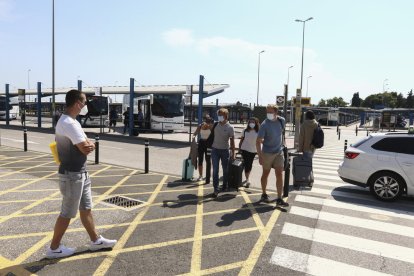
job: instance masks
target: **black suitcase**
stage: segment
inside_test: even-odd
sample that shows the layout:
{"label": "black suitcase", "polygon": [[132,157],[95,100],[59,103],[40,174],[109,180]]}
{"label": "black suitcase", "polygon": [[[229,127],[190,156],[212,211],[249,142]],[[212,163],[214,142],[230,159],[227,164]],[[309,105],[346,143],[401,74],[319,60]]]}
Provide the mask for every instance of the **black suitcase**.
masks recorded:
{"label": "black suitcase", "polygon": [[298,187],[301,185],[307,185],[311,187],[312,186],[314,181],[312,163],[312,158],[306,158],[302,155],[298,156],[295,156],[293,159],[292,173],[293,177],[293,183],[294,187]]}
{"label": "black suitcase", "polygon": [[236,189],[238,190],[242,185],[242,177],[244,169],[244,163],[241,155],[240,154],[236,154],[236,158],[231,162],[229,163],[228,174],[228,187],[231,188]]}

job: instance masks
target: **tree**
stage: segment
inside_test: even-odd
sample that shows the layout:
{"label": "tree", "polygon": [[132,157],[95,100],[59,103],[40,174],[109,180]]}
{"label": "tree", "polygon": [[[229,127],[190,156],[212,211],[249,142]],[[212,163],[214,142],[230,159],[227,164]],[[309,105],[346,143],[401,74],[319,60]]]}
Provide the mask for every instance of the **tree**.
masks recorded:
{"label": "tree", "polygon": [[357,92],[353,94],[353,97],[351,101],[351,106],[354,107],[360,107],[362,103],[362,100],[359,96],[359,92]]}
{"label": "tree", "polygon": [[319,107],[326,107],[326,101],[323,99],[321,99],[318,104]]}
{"label": "tree", "polygon": [[399,93],[397,96],[396,101],[396,107],[399,108],[404,108],[406,105],[406,100],[402,94],[403,93]]}
{"label": "tree", "polygon": [[405,107],[408,108],[414,108],[414,101],[412,88],[411,90],[408,94],[406,99],[406,103]]}
{"label": "tree", "polygon": [[344,101],[342,97],[335,97],[331,99],[328,99],[326,102],[326,106],[331,107],[344,107],[348,105],[348,103]]}

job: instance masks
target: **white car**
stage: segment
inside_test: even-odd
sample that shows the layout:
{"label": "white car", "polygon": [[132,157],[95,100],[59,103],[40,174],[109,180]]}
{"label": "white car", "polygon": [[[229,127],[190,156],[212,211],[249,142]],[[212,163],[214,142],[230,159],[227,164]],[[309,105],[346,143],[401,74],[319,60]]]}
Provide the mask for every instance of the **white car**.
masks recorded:
{"label": "white car", "polygon": [[344,161],[340,163],[338,170],[338,174],[343,181],[363,187],[369,187],[372,194],[379,199],[385,201],[393,201],[399,198],[403,194],[414,196],[414,134],[402,133],[381,133],[368,136],[347,148],[345,152]]}

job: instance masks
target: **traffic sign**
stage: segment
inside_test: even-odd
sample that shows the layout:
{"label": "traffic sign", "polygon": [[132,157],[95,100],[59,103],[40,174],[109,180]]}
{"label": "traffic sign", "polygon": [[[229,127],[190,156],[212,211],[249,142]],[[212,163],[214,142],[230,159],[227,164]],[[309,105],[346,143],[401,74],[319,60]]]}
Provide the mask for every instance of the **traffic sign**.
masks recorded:
{"label": "traffic sign", "polygon": [[18,89],[18,100],[19,102],[23,102],[25,97],[25,89]]}
{"label": "traffic sign", "polygon": [[277,105],[283,105],[285,100],[284,96],[278,96],[277,95],[276,100]]}

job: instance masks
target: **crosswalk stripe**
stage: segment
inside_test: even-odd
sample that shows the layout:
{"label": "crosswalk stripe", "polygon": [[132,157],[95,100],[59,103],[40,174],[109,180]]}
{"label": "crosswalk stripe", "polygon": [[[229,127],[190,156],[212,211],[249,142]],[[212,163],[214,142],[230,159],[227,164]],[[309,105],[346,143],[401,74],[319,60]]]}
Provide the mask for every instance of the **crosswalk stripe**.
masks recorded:
{"label": "crosswalk stripe", "polygon": [[348,276],[361,275],[374,276],[391,275],[383,273],[339,262],[323,258],[294,251],[280,247],[276,247],[271,258],[270,263],[293,270],[311,275],[329,276],[334,275]]}
{"label": "crosswalk stripe", "polygon": [[313,172],[316,173],[314,172],[318,173],[320,172],[321,174],[328,175],[333,175],[338,176],[338,172],[337,174],[336,170],[333,170],[321,169],[313,167]]}
{"label": "crosswalk stripe", "polygon": [[350,203],[340,202],[335,200],[319,198],[315,197],[300,195],[295,196],[295,201],[314,204],[331,207],[350,210],[363,212],[382,215],[398,218],[405,219],[414,220],[414,212],[400,210],[387,207],[387,208],[382,207],[378,206],[369,207],[358,203]]}
{"label": "crosswalk stripe", "polygon": [[365,188],[350,184],[346,183],[342,181],[329,180],[315,179],[315,181],[314,185],[320,185],[327,186],[335,188],[345,186],[348,188],[354,188],[361,190],[365,190]]}
{"label": "crosswalk stripe", "polygon": [[313,168],[326,169],[331,170],[335,170],[335,172],[338,168],[338,164],[333,165],[329,165],[325,163],[320,163],[313,161]]}
{"label": "crosswalk stripe", "polygon": [[294,206],[292,206],[290,210],[290,214],[298,215],[304,217],[342,224],[371,230],[384,232],[392,234],[414,238],[413,228],[385,222],[372,220],[331,213],[329,212],[321,211],[310,209]]}
{"label": "crosswalk stripe", "polygon": [[314,173],[314,178],[317,179],[319,175],[321,178],[328,179],[338,180],[342,181],[341,180],[337,174],[335,175],[331,175],[320,173]]}
{"label": "crosswalk stripe", "polygon": [[407,262],[414,263],[414,249],[396,245],[366,239],[352,236],[319,229],[316,229],[290,223],[285,223],[285,224],[282,230],[282,234],[299,238],[311,241],[343,248],[375,255]]}

